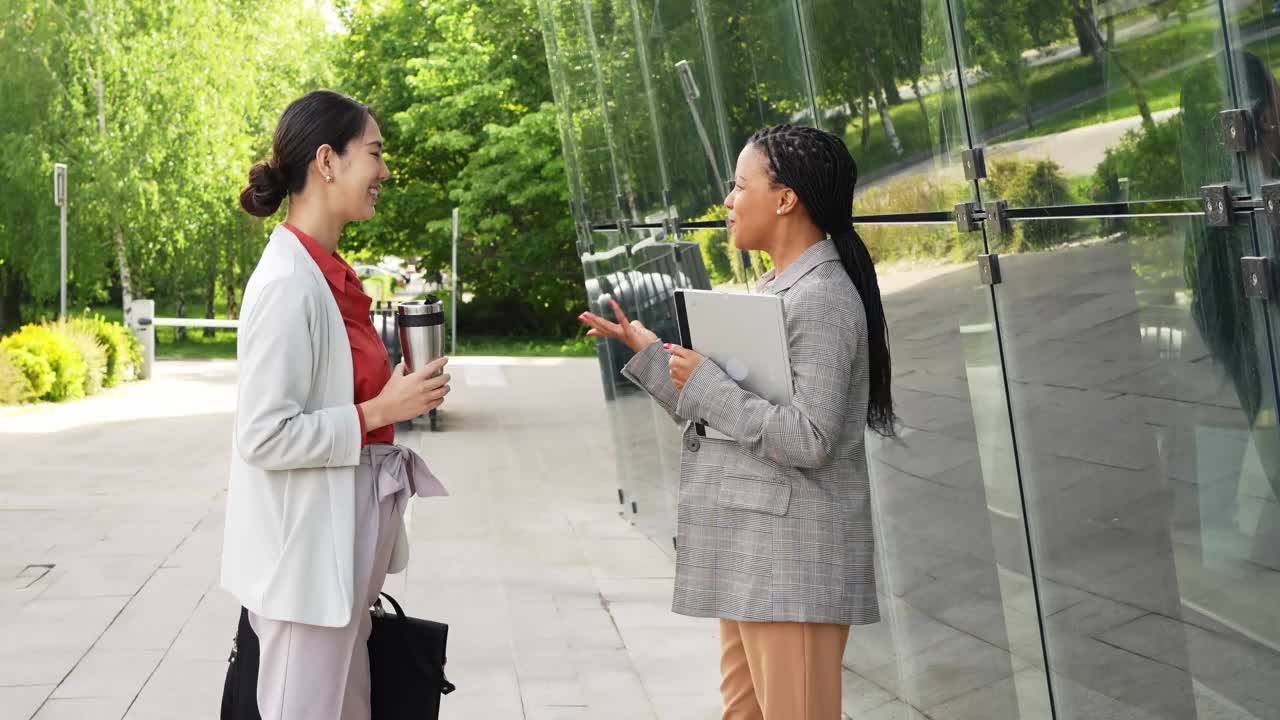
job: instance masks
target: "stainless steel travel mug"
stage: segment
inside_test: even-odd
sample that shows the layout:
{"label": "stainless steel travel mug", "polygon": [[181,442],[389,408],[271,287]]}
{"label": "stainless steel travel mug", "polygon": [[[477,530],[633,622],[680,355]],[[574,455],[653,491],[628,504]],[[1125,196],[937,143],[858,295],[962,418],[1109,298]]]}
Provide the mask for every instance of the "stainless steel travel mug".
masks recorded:
{"label": "stainless steel travel mug", "polygon": [[433,295],[428,295],[425,300],[400,303],[397,308],[397,321],[402,354],[408,371],[413,372],[444,355],[444,316],[442,303]]}

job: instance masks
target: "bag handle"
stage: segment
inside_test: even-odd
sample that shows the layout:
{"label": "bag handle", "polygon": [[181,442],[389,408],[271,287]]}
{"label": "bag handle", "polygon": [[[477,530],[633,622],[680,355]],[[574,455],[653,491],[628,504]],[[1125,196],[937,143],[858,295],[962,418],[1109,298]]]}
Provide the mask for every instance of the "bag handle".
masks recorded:
{"label": "bag handle", "polygon": [[380,597],[376,604],[381,607],[381,598],[386,598],[393,607],[399,620],[403,621],[405,617],[402,607],[400,605],[392,596],[385,592],[381,592]]}

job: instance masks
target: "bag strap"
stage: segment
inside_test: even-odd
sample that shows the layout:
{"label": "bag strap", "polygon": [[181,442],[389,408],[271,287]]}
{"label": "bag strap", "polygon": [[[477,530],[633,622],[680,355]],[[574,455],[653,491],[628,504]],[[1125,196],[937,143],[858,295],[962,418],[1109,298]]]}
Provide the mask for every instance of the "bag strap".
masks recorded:
{"label": "bag strap", "polygon": [[392,596],[385,592],[381,592],[380,596],[387,599],[391,604],[396,612],[398,618],[403,621],[405,617],[402,607],[400,605]]}

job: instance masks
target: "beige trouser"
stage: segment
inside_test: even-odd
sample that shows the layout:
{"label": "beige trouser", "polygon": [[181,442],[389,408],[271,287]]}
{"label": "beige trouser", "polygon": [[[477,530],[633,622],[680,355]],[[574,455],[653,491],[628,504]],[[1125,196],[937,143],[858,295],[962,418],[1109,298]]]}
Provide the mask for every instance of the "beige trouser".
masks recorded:
{"label": "beige trouser", "polygon": [[721,691],[724,702],[723,720],[841,720],[842,658],[849,633],[849,626],[823,624],[776,622],[763,623],[741,622],[721,619],[720,623],[721,641]]}
{"label": "beige trouser", "polygon": [[351,622],[346,627],[336,628],[273,620],[249,614],[250,622],[261,643],[257,699],[262,720],[370,720],[370,680],[367,641],[372,627],[368,608],[378,599],[401,523],[403,493],[392,494],[380,502],[370,448],[364,448],[356,474],[356,520],[354,568],[354,603]]}

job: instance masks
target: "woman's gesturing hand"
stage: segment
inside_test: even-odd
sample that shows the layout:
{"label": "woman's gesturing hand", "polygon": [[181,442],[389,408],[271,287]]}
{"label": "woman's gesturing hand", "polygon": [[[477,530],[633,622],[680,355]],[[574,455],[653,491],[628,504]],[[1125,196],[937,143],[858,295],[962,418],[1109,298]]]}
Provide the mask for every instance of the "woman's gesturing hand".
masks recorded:
{"label": "woman's gesturing hand", "polygon": [[634,352],[638,353],[646,347],[659,340],[657,336],[637,320],[629,321],[625,313],[615,300],[610,299],[610,304],[615,314],[617,322],[611,322],[589,312],[585,312],[579,316],[579,320],[593,328],[586,333],[591,337],[603,337],[617,339],[623,343]]}

